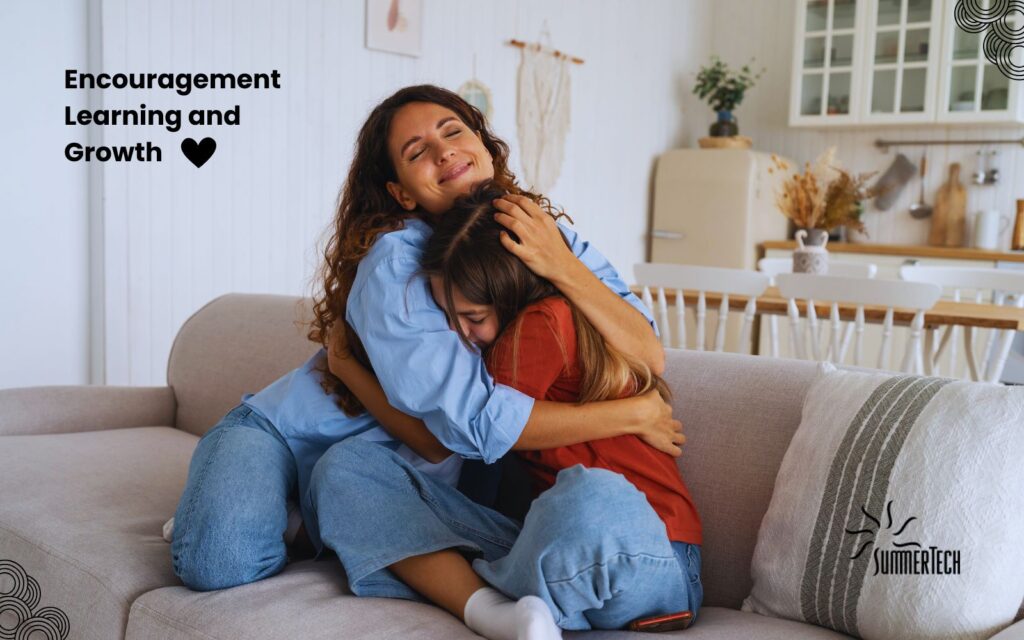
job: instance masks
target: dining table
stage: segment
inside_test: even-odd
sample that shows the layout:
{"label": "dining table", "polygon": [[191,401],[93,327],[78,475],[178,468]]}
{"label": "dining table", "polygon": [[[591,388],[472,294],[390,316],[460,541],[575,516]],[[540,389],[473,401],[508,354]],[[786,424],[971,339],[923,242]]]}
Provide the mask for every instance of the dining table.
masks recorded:
{"label": "dining table", "polygon": [[[924,314],[924,352],[933,354],[933,358],[925,358],[925,373],[930,374],[933,362],[937,361],[949,342],[953,327],[963,327],[965,354],[972,378],[978,379],[977,364],[974,349],[975,331],[979,329],[1003,330],[1004,339],[1010,339],[1015,331],[1024,331],[1024,308],[983,303],[941,299]],[[756,299],[756,315],[787,315],[789,301],[781,295],[777,287],[772,286]],[[864,321],[868,323],[883,323],[887,310],[885,306],[863,305]],[[893,325],[909,325],[915,316],[916,310],[895,308],[893,312]],[[847,321],[855,319],[858,304],[838,302],[837,307],[841,320]],[[749,297],[740,295],[730,295],[728,301],[730,310],[741,311],[745,309]],[[829,317],[832,301],[814,301],[815,312],[820,317]],[[704,292],[706,308],[719,308],[722,296],[718,293]],[[686,306],[696,306],[700,295],[697,290],[682,290]],[[678,294],[677,290],[665,289],[666,304],[675,306]],[[806,315],[806,301],[796,300],[796,304],[802,316]],[[753,354],[758,355],[758,332],[754,331]],[[631,290],[640,298],[644,287],[632,285]],[[942,335],[937,334],[944,328]]]}

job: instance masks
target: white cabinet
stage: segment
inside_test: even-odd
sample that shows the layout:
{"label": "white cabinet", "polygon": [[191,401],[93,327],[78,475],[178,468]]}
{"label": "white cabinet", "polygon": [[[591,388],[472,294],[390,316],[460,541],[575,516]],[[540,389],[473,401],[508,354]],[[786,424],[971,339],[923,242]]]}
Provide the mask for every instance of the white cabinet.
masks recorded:
{"label": "white cabinet", "polygon": [[[1011,81],[983,57],[983,34],[969,34],[958,27],[953,17],[956,0],[796,0],[796,20],[790,114],[791,126],[816,126],[947,123],[1022,123],[1021,83]],[[1016,30],[1019,14],[1011,14],[1007,27]],[[1013,56],[1024,58],[1024,49],[1013,48]]]}

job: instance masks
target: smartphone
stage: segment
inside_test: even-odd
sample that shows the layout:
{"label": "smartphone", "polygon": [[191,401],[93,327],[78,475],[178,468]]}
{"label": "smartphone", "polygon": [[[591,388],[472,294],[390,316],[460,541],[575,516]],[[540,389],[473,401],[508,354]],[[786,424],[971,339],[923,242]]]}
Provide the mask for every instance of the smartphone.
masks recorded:
{"label": "smartphone", "polygon": [[687,629],[693,621],[693,613],[690,611],[683,611],[675,613],[662,615],[638,619],[630,623],[628,628],[632,631],[645,632],[661,632]]}

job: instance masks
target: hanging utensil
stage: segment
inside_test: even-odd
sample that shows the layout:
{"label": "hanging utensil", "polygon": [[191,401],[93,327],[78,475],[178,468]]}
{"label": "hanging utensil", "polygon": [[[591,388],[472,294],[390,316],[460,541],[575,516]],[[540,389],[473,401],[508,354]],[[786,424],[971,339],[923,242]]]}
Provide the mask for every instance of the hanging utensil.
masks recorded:
{"label": "hanging utensil", "polygon": [[924,202],[925,192],[926,160],[926,155],[923,155],[921,160],[920,171],[921,185],[919,201],[911,205],[909,211],[911,216],[916,219],[923,219],[932,215],[932,207]]}

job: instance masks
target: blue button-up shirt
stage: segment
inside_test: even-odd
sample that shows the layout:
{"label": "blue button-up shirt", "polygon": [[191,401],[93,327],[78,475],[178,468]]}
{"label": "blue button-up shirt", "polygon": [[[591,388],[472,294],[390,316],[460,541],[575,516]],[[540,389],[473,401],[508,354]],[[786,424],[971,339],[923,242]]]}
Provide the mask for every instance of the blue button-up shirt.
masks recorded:
{"label": "blue button-up shirt", "polygon": [[[346,318],[361,339],[377,377],[392,407],[423,420],[432,433],[448,448],[463,457],[493,462],[505,454],[517,441],[532,411],[534,399],[506,386],[494,383],[479,354],[464,346],[431,296],[428,280],[420,273],[420,258],[432,229],[419,219],[409,219],[403,229],[382,235],[360,263],[347,303]],[[254,395],[244,397],[244,402],[268,419],[279,430],[295,456],[303,515],[307,523],[315,523],[308,494],[309,477],[317,460],[333,444],[353,435],[373,439],[394,449],[424,471],[453,486],[457,480],[461,461],[457,455],[433,466],[391,437],[369,413],[353,417],[345,415],[334,396],[323,391],[319,369],[326,368],[326,353],[322,348],[309,361]],[[561,227],[574,253],[595,275],[653,322],[650,312],[631,292],[605,257],[571,230]],[[318,549],[322,547],[314,526],[306,527]]]}

